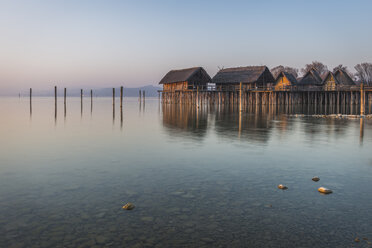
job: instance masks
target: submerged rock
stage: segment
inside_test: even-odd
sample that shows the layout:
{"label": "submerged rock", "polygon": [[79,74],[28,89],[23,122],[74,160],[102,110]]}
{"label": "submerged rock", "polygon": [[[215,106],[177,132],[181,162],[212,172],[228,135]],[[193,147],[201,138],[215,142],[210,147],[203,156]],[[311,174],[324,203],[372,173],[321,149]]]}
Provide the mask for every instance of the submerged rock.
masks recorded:
{"label": "submerged rock", "polygon": [[150,216],[144,216],[146,217],[142,217],[141,220],[144,221],[150,222],[154,220],[154,218]]}
{"label": "submerged rock", "polygon": [[278,188],[284,190],[288,189],[288,187],[281,184],[280,185],[279,183]]}
{"label": "submerged rock", "polygon": [[122,207],[124,210],[131,210],[135,208],[134,204],[130,203],[128,203],[126,204]]}
{"label": "submerged rock", "polygon": [[320,180],[320,178],[316,176],[311,179],[316,182]]}
{"label": "submerged rock", "polygon": [[353,240],[356,242],[360,242],[360,239],[358,237]]}
{"label": "submerged rock", "polygon": [[322,187],[318,188],[318,190],[319,192],[324,194],[328,194],[332,193],[332,190],[329,189],[324,187]]}

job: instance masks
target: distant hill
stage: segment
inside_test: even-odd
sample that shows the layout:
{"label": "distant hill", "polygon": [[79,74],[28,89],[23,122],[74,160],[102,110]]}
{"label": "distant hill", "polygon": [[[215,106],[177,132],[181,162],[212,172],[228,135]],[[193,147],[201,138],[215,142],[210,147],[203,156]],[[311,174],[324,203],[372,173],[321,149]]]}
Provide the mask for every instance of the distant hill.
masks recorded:
{"label": "distant hill", "polygon": [[[158,90],[160,90],[163,88],[150,85],[141,87],[133,88],[126,88],[124,87],[123,91],[125,97],[138,97],[139,90],[145,91],[145,97],[154,97],[158,96]],[[112,97],[112,88],[93,88],[93,95],[100,97]],[[49,90],[33,90],[33,96],[43,96],[47,97],[50,96],[54,96],[54,87]],[[80,88],[67,88],[67,97],[76,96],[80,96]],[[120,95],[120,87],[115,87],[115,94],[118,98]],[[83,93],[86,97],[90,95],[90,89],[83,89]],[[59,96],[63,96],[63,88],[58,88],[57,95]],[[23,91],[21,94],[25,96],[29,95],[29,91]]]}

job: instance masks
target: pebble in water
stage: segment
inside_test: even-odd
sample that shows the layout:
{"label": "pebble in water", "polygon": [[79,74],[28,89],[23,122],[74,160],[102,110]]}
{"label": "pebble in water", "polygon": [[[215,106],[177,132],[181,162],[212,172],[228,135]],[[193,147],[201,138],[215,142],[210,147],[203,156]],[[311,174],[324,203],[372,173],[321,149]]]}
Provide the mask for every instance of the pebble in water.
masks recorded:
{"label": "pebble in water", "polygon": [[318,190],[319,192],[324,194],[328,194],[332,193],[332,190],[329,189],[324,187],[322,187],[318,188]]}
{"label": "pebble in water", "polygon": [[281,184],[280,185],[279,183],[278,188],[284,190],[288,189],[288,187]]}
{"label": "pebble in water", "polygon": [[311,179],[316,182],[320,180],[320,178],[316,176]]}
{"label": "pebble in water", "polygon": [[128,204],[125,204],[122,208],[126,210],[130,210],[134,209],[135,205],[134,207],[134,204],[130,203],[126,203]]}
{"label": "pebble in water", "polygon": [[356,242],[360,242],[360,240],[357,236],[357,239],[356,237],[354,241]]}

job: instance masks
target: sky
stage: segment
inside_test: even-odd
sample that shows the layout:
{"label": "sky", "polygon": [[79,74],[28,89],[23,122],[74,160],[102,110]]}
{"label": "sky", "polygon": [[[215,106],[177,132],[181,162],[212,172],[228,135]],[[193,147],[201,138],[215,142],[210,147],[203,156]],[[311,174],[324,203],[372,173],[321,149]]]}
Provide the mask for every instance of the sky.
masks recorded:
{"label": "sky", "polygon": [[17,92],[31,87],[48,89],[56,85],[60,87],[134,87],[146,85],[156,85],[169,70],[198,66],[202,66],[213,77],[219,68],[254,65],[266,65],[270,68],[280,65],[301,68],[315,60],[323,62],[331,69],[340,63],[346,65],[352,70],[355,65],[362,62],[372,62],[372,1],[366,0],[342,1],[344,0],[248,1],[191,0],[185,1],[141,1],[83,0],[37,1],[0,0],[0,92]]}

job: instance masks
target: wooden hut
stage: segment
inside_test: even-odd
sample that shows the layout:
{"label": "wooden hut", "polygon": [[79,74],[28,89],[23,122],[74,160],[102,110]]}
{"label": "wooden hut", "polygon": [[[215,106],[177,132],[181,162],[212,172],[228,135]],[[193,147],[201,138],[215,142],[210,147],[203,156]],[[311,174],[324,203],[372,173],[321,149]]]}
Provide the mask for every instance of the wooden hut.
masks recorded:
{"label": "wooden hut", "polygon": [[216,84],[217,89],[223,87],[228,86],[233,89],[239,89],[240,83],[242,83],[244,89],[251,89],[259,87],[263,87],[272,86],[275,82],[275,80],[269,69],[265,66],[249,66],[245,67],[241,67],[222,69],[213,77],[212,82]]}
{"label": "wooden hut", "polygon": [[281,90],[286,89],[297,84],[297,79],[291,74],[287,72],[281,71],[283,72],[280,72],[276,79],[275,84],[275,90]]}
{"label": "wooden hut", "polygon": [[344,70],[340,69],[339,69],[334,73],[333,73],[329,71],[326,75],[323,81],[324,89],[325,90],[334,90],[339,86],[348,86],[355,85],[354,81],[351,78]]}
{"label": "wooden hut", "polygon": [[321,86],[323,81],[321,77],[317,71],[313,68],[312,68],[302,77],[301,81],[299,81],[297,85],[298,85],[299,88],[308,88],[316,86]]}
{"label": "wooden hut", "polygon": [[211,78],[205,70],[201,67],[195,67],[191,68],[176,70],[172,70],[167,73],[159,83],[159,84],[163,84],[163,91],[183,91],[192,89],[196,89],[197,86],[206,86],[208,82],[211,82]]}

